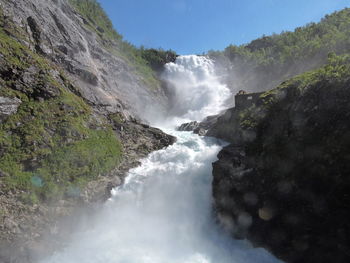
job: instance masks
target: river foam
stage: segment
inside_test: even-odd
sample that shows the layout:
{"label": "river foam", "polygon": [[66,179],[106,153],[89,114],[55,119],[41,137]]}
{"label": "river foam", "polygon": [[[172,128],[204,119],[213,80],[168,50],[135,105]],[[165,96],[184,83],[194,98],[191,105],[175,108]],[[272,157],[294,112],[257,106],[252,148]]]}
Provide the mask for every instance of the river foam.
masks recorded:
{"label": "river foam", "polygon": [[212,214],[211,180],[212,162],[216,160],[216,156],[223,143],[212,138],[203,138],[188,132],[177,132],[168,130],[167,132],[179,137],[177,143],[167,148],[153,153],[143,160],[141,166],[131,170],[124,185],[113,190],[113,195],[89,229],[85,229],[75,234],[70,244],[62,251],[57,253],[51,258],[42,262],[49,263],[166,263],[218,263],[279,262],[265,250],[252,248],[247,242],[234,240],[218,227]]}
{"label": "river foam", "polygon": [[225,102],[230,97],[230,92],[226,85],[220,82],[220,80],[216,73],[214,62],[210,59],[204,56],[188,55],[186,56],[179,56],[174,63],[168,63],[165,68],[162,78],[166,81],[168,89],[171,95],[172,103],[169,114],[172,121],[177,121],[177,123],[182,123],[188,121],[202,121],[205,117],[216,114],[223,110]]}
{"label": "river foam", "polygon": [[[212,213],[212,165],[224,143],[213,138],[200,137],[190,132],[180,132],[167,128],[163,128],[164,131],[177,137],[177,142],[165,149],[154,152],[142,161],[140,166],[129,171],[125,184],[112,190],[112,198],[108,201],[94,220],[90,220],[87,227],[78,228],[67,246],[41,263],[208,263],[273,263],[279,261],[263,249],[252,248],[248,242],[235,240],[218,226]],[[186,120],[200,120],[207,116],[219,113],[223,108],[224,101],[229,95],[229,91],[218,79],[215,73],[213,62],[209,58],[194,56],[181,56],[173,63],[166,65],[165,79],[174,92],[172,116],[160,123],[163,127],[175,126]]]}

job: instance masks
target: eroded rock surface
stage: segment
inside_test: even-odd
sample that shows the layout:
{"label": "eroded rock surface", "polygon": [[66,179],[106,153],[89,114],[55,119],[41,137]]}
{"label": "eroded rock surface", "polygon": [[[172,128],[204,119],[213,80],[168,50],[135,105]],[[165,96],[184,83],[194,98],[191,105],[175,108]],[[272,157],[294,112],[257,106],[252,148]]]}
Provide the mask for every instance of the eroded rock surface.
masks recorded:
{"label": "eroded rock surface", "polygon": [[[93,22],[87,20],[74,10],[67,0],[44,1],[40,0],[0,0],[4,13],[26,32],[26,39],[20,40],[35,51],[46,56],[66,70],[74,81],[80,92],[91,103],[102,106],[107,110],[111,112],[119,111],[123,108],[135,115],[142,116],[146,113],[163,112],[167,106],[167,99],[164,91],[158,81],[151,76],[146,77],[129,61],[122,56],[122,47],[107,38],[99,31],[100,35],[90,28],[96,27]],[[153,78],[151,83],[148,78]]]}
{"label": "eroded rock surface", "polygon": [[[31,0],[17,1],[0,1],[0,204],[0,262],[9,263],[15,262],[28,263],[36,262],[69,239],[69,235],[81,221],[82,217],[88,217],[96,212],[99,207],[110,195],[111,189],[123,183],[127,171],[139,164],[139,160],[151,152],[173,144],[175,138],[140,122],[139,113],[147,114],[148,110],[147,105],[159,105],[160,112],[166,102],[164,94],[156,82],[154,86],[150,85],[141,73],[117,52],[113,52],[103,43],[105,39],[93,30],[93,25],[80,15],[64,0],[48,1]],[[107,45],[118,52],[118,47],[112,42]]]}
{"label": "eroded rock surface", "polygon": [[15,113],[16,113],[18,108],[21,103],[21,100],[17,98],[14,98],[0,97],[0,123],[7,117]]}

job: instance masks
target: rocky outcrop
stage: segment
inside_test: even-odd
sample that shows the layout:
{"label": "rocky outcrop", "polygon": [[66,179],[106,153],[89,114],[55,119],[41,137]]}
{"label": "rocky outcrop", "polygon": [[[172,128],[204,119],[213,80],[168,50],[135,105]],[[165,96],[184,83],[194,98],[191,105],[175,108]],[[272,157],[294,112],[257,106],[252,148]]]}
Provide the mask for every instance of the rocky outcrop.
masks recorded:
{"label": "rocky outcrop", "polygon": [[203,136],[207,135],[207,133],[208,129],[212,127],[213,125],[217,123],[217,119],[218,119],[220,115],[212,115],[214,116],[209,116],[204,119],[203,121],[199,122],[195,121],[187,123],[185,123],[181,125],[177,128],[180,131],[192,131],[196,134]]}
{"label": "rocky outcrop", "polygon": [[[0,190],[0,261],[5,263],[10,262],[17,262],[26,263],[36,262],[51,253],[59,247],[64,246],[69,238],[71,232],[99,209],[102,203],[111,197],[111,190],[116,187],[122,184],[126,175],[128,170],[137,166],[140,164],[140,159],[147,156],[151,152],[163,148],[175,142],[175,138],[162,132],[161,130],[136,122],[118,118],[116,122],[116,116],[111,116],[111,122],[115,131],[123,144],[124,153],[124,158],[118,166],[108,173],[91,180],[82,188],[73,188],[69,195],[57,201],[48,203],[42,202],[29,206],[25,199],[18,198],[23,192],[19,190],[14,190],[9,192]],[[0,179],[0,189],[4,189],[4,185],[1,185]],[[0,171],[0,176],[7,176]]]}
{"label": "rocky outcrop", "polygon": [[227,140],[232,143],[223,149],[218,156],[219,160],[213,164],[213,193],[219,220],[236,238],[247,238],[257,246],[265,247],[277,256],[287,262],[348,262],[350,258],[349,253],[348,237],[350,233],[349,216],[350,166],[348,150],[350,146],[349,122],[350,78],[350,57],[331,58],[330,64],[319,70],[301,75],[282,84],[277,88],[261,95],[255,106],[242,111],[231,108],[207,133]]}
{"label": "rocky outcrop", "polygon": [[[103,44],[103,38],[86,25],[87,21],[70,6],[67,1],[60,0],[52,1],[0,1],[0,262],[34,262],[62,244],[62,240],[69,240],[69,233],[81,222],[80,218],[89,215],[98,208],[100,203],[109,198],[111,189],[123,183],[127,170],[140,164],[139,160],[151,152],[173,144],[175,138],[140,122],[138,117],[139,109],[146,102],[150,105],[162,105],[163,99],[162,91],[148,85],[140,72],[118,53],[114,53]],[[142,111],[147,115],[147,110],[145,106]]]}
{"label": "rocky outcrop", "polygon": [[180,131],[193,131],[199,127],[199,122],[195,121],[192,122],[186,123],[185,123],[181,125],[177,128]]}
{"label": "rocky outcrop", "polygon": [[12,98],[0,97],[0,123],[7,117],[15,113],[16,113],[18,108],[21,103],[21,100],[17,98]]}
{"label": "rocky outcrop", "polygon": [[99,30],[95,28],[94,22],[81,15],[73,8],[68,0],[43,1],[39,0],[0,0],[1,6],[8,20],[13,20],[24,32],[21,42],[40,54],[48,58],[65,69],[69,76],[75,83],[83,97],[93,104],[103,106],[105,110],[112,112],[123,110],[143,118],[148,113],[162,112],[166,109],[167,99],[164,91],[159,83],[152,74],[144,75],[143,73],[146,69],[138,70],[139,66],[124,56],[122,48],[122,43],[109,38]]}

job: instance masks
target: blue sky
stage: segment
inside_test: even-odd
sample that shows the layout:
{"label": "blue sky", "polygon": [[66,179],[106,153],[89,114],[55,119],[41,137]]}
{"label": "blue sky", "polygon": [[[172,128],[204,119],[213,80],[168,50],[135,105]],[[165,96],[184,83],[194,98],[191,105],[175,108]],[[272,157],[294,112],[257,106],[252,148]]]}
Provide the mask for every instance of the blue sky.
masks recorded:
{"label": "blue sky", "polygon": [[247,43],[265,34],[278,33],[284,30],[292,30],[307,23],[319,21],[324,15],[346,7],[350,7],[350,0],[99,0],[111,19],[117,31],[123,35],[124,39],[137,46],[143,45],[147,48],[151,47],[175,50],[178,54],[199,54],[211,49],[221,50],[230,44],[240,44]]}

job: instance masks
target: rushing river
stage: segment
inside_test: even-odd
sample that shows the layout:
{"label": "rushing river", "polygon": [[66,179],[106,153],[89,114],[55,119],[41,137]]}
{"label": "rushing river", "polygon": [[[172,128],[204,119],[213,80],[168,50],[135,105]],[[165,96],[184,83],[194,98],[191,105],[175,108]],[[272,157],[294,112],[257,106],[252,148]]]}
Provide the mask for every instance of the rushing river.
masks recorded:
{"label": "rushing river", "polygon": [[[212,162],[216,161],[216,156],[224,143],[212,138],[203,138],[189,132],[180,132],[165,127],[164,131],[177,137],[177,142],[165,149],[153,153],[143,160],[141,166],[130,170],[124,185],[112,191],[112,197],[105,205],[100,213],[90,226],[74,234],[72,240],[63,250],[56,253],[43,263],[227,263],[254,262],[261,263],[279,261],[262,249],[252,248],[248,242],[234,240],[217,225],[212,210],[211,182]],[[165,123],[176,123],[183,119],[199,119],[204,117],[208,112],[215,113],[220,110],[228,90],[214,78],[211,61],[202,57],[186,56],[167,66],[166,77],[173,84],[176,95],[179,100],[186,100],[179,111],[174,113],[175,117]],[[191,95],[188,89],[203,94],[204,103],[197,94]],[[176,86],[176,79],[180,78],[180,85]],[[181,89],[186,89],[186,95],[181,93]],[[188,99],[193,96],[193,103]]]}

